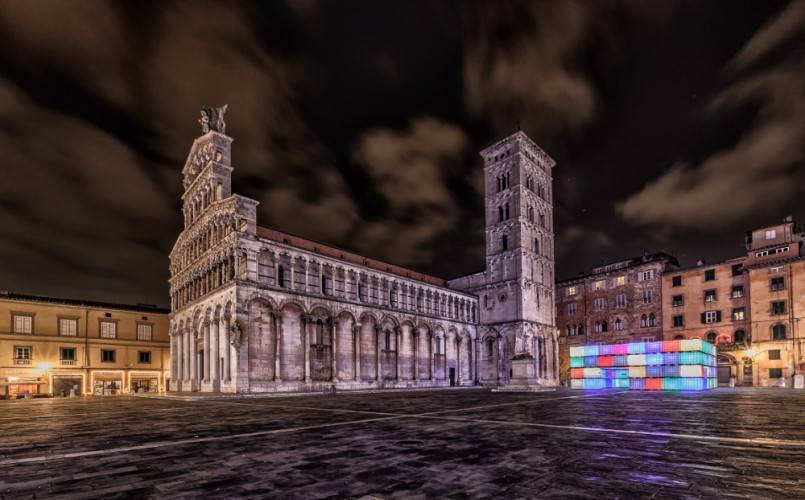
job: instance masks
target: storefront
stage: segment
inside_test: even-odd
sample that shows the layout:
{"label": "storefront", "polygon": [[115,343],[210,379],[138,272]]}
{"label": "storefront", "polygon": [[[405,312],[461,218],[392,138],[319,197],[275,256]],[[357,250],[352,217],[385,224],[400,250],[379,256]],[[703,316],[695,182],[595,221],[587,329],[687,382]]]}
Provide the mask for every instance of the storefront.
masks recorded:
{"label": "storefront", "polygon": [[98,396],[120,395],[123,389],[124,375],[124,371],[93,371],[91,374],[91,390],[93,395]]}
{"label": "storefront", "polygon": [[4,379],[0,379],[0,397],[10,399],[24,398],[27,395],[31,397],[42,395],[47,395],[47,391],[48,381],[42,378],[19,376],[11,376]]}
{"label": "storefront", "polygon": [[141,393],[150,392],[159,392],[160,388],[160,372],[156,371],[131,371],[129,374],[129,382],[128,386],[131,392]]}
{"label": "storefront", "polygon": [[82,396],[84,393],[85,376],[80,373],[66,373],[62,374],[53,374],[53,395],[57,397],[76,396]]}

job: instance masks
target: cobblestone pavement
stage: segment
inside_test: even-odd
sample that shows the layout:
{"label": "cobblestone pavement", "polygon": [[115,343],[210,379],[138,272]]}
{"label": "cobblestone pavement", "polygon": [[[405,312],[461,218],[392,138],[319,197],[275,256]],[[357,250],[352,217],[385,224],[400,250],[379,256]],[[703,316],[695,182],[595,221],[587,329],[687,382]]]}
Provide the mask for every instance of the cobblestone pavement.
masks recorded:
{"label": "cobblestone pavement", "polygon": [[699,393],[557,391],[538,393],[492,393],[483,389],[408,393],[286,397],[224,397],[211,399],[151,398],[129,396],[0,401],[0,498],[426,498],[805,498],[805,390],[722,389]]}

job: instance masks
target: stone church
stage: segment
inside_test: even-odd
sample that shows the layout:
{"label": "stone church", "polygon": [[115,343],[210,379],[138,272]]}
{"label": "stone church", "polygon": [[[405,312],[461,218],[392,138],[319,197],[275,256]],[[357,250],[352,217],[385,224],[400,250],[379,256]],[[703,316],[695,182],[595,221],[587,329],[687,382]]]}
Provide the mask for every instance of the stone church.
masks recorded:
{"label": "stone church", "polygon": [[498,387],[509,383],[514,354],[530,353],[537,385],[552,386],[558,382],[556,331],[554,313],[554,243],[551,195],[553,160],[521,131],[483,150],[486,185],[486,271],[448,281],[258,225],[256,217],[257,201],[231,193],[231,138],[224,133],[223,108],[202,110],[203,134],[194,141],[182,173],[184,226],[170,255],[171,391],[235,392],[244,393],[349,390],[417,388],[480,385]]}

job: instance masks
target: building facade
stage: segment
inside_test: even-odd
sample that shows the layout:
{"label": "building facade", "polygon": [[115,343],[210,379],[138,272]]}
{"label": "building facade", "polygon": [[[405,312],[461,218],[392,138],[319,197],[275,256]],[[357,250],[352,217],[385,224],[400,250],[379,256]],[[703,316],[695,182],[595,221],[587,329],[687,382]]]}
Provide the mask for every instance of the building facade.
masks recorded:
{"label": "building facade", "polygon": [[151,306],[141,305],[126,305],[28,295],[4,291],[0,293],[0,318],[6,318],[0,325],[0,397],[13,398],[20,397],[27,393],[33,396],[42,395],[107,395],[131,392],[151,392],[164,391],[169,378],[169,359],[168,311]]}
{"label": "building facade", "polygon": [[[702,261],[692,268],[675,270],[662,276],[664,322],[663,329],[665,339],[702,339],[718,346],[719,353],[747,347],[750,340],[750,291],[743,265],[746,259],[741,257],[710,265]],[[722,384],[728,383],[730,377],[735,378],[738,384],[752,385],[752,376],[736,364],[723,363],[724,356],[719,366],[719,379]]]}
{"label": "building facade", "polygon": [[[489,158],[486,174],[506,164],[506,184],[499,178],[497,186],[509,194],[508,248],[495,248],[491,259],[495,298],[510,297],[518,313],[495,317],[493,326],[486,307],[480,311],[476,282],[469,278],[449,282],[256,224],[256,201],[231,193],[231,138],[213,128],[195,140],[184,168],[184,227],[170,255],[171,333],[171,391],[269,392],[434,387],[505,383],[510,329],[502,328],[503,323],[522,326],[524,313],[532,320],[533,348],[538,355],[546,381],[555,379],[550,373],[552,326],[553,235],[548,226],[537,227],[537,223],[550,224],[550,160],[521,131],[482,153]],[[540,261],[539,286],[529,278],[528,291],[517,291],[525,282],[520,276],[526,261]],[[533,239],[543,245],[541,252],[525,251],[525,241]],[[543,300],[534,313],[523,309],[536,300]],[[530,173],[529,190],[521,187]],[[487,205],[498,202],[487,196]],[[482,343],[492,339],[492,348]]]}
{"label": "building facade", "polygon": [[605,344],[661,340],[663,336],[663,296],[662,281],[663,273],[679,268],[676,257],[660,252],[652,254],[646,253],[641,257],[607,264],[592,269],[591,273],[557,283],[557,322],[560,338],[560,371],[563,381],[569,379],[570,362],[568,347],[587,344]]}
{"label": "building facade", "polygon": [[751,342],[746,349],[720,352],[731,364],[744,367],[746,372],[750,372],[754,386],[792,386],[794,374],[805,374],[805,359],[803,355],[803,332],[802,321],[805,316],[805,250],[803,246],[804,234],[796,228],[795,223],[790,216],[781,223],[749,231],[746,238],[746,257],[744,265],[749,291],[749,309],[750,325],[748,337]]}
{"label": "building facade", "polygon": [[529,353],[535,361],[534,372],[539,383],[548,387],[558,383],[558,368],[556,324],[554,314],[554,243],[552,189],[552,171],[556,163],[522,132],[518,132],[480,152],[485,164],[485,210],[486,262],[485,271],[450,281],[450,287],[471,293],[478,298],[479,310],[478,352],[481,363],[479,382],[485,384],[507,384],[512,374],[512,359],[516,354]]}

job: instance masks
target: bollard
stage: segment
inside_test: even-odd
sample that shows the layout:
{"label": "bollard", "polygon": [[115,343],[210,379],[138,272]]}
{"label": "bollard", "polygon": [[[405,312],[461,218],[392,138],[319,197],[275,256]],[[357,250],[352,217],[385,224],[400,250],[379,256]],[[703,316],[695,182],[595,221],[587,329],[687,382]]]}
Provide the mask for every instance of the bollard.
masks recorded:
{"label": "bollard", "polygon": [[70,389],[69,396],[70,397],[75,397],[75,389]]}
{"label": "bollard", "polygon": [[734,377],[730,377],[729,382],[729,387],[735,387],[735,379]]}
{"label": "bollard", "polygon": [[330,389],[330,395],[335,396],[336,394],[336,386],[333,384]]}

